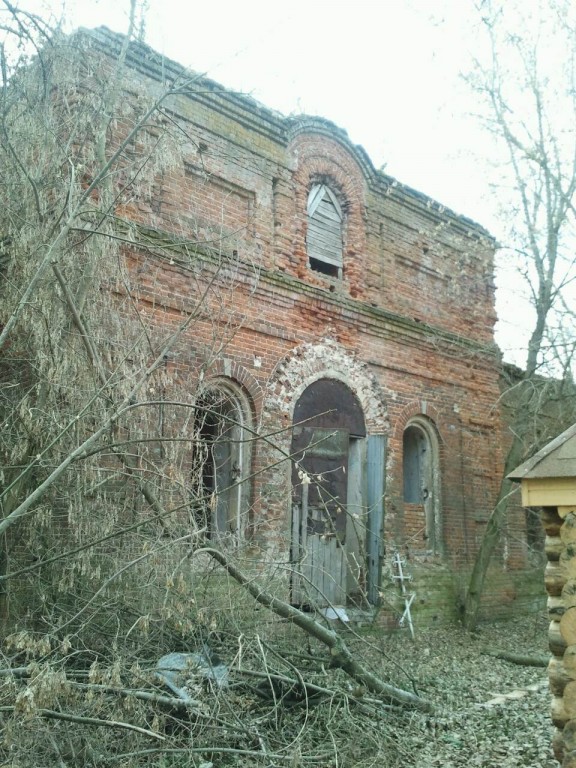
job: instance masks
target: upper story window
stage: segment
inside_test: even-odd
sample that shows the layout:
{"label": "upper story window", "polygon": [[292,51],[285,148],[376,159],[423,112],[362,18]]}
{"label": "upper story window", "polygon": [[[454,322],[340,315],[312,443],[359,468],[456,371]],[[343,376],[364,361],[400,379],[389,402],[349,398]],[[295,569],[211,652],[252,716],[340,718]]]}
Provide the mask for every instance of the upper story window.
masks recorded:
{"label": "upper story window", "polygon": [[307,213],[308,217],[307,238],[307,252],[311,269],[333,277],[342,278],[342,261],[343,245],[342,241],[343,219],[342,209],[336,197],[330,188],[323,184],[316,184],[311,189],[308,196]]}

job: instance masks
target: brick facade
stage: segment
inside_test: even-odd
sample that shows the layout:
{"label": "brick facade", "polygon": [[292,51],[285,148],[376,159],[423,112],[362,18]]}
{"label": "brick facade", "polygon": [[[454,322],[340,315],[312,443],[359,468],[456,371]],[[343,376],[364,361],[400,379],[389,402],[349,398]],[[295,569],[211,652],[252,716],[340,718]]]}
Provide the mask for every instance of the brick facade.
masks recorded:
{"label": "brick facade", "polygon": [[[265,560],[294,561],[295,533],[290,454],[294,411],[304,391],[320,379],[344,383],[362,409],[367,436],[386,437],[383,512],[384,568],[390,553],[399,549],[427,579],[435,579],[444,591],[447,572],[456,580],[470,567],[495,497],[502,469],[502,428],[498,408],[499,353],[492,338],[495,320],[493,269],[494,242],[484,229],[375,169],[363,150],[350,142],[345,132],[323,119],[309,117],[283,118],[246,97],[228,92],[211,81],[200,79],[169,103],[172,118],[188,136],[179,169],[158,173],[157,183],[138,197],[119,205],[117,213],[162,238],[197,242],[195,269],[161,255],[153,246],[126,251],[132,293],[151,329],[167,330],[192,308],[211,277],[219,290],[209,291],[203,310],[181,338],[169,362],[172,380],[193,390],[230,383],[243,398],[247,430],[274,438],[254,442],[238,470],[246,480],[239,535]],[[314,184],[327,184],[342,209],[342,277],[335,277],[310,268],[306,246],[308,193]],[[430,458],[427,500],[407,501],[404,485],[406,430],[411,428]],[[161,79],[182,77],[180,68],[138,45],[129,52],[130,77],[154,93]],[[355,478],[365,508],[365,443],[361,443]],[[114,35],[101,31],[94,33],[94,46],[104,51],[118,44]],[[510,564],[502,553],[504,567],[526,565],[515,547]],[[523,521],[519,519],[512,539],[523,537]],[[126,289],[115,286],[121,304]]]}

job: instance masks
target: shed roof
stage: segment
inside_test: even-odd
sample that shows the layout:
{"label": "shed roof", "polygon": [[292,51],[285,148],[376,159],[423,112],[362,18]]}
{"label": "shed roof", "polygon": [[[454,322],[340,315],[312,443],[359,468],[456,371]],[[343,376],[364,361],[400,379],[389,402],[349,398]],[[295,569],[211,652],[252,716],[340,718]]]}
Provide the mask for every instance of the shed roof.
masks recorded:
{"label": "shed roof", "polygon": [[554,439],[529,459],[507,475],[509,479],[519,481],[523,479],[533,478],[576,477],[576,424],[574,424]]}

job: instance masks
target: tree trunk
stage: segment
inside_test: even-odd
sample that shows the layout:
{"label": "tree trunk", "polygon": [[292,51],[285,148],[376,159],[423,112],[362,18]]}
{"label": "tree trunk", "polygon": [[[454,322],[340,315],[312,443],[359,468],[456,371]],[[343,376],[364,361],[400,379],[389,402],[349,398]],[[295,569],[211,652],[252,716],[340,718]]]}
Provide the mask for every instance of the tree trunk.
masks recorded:
{"label": "tree trunk", "polygon": [[498,649],[490,649],[486,648],[482,650],[483,654],[519,665],[524,666],[542,667],[544,668],[548,667],[550,660],[548,656],[537,654],[521,654]]}
{"label": "tree trunk", "polygon": [[330,650],[331,664],[340,668],[367,690],[381,696],[393,704],[410,707],[429,712],[433,711],[433,704],[412,693],[395,687],[386,683],[356,659],[343,640],[337,633],[315,620],[310,614],[306,614],[288,603],[267,592],[255,581],[244,574],[218,550],[207,548],[199,551],[205,552],[225,568],[228,574],[250,593],[255,600],[279,616],[290,621],[311,636],[325,644]]}
{"label": "tree trunk", "polygon": [[497,501],[488,521],[484,535],[477,553],[469,584],[464,606],[463,623],[466,629],[473,631],[477,626],[485,579],[492,556],[497,545],[500,540],[506,517],[509,497],[514,489],[513,483],[507,479],[507,474],[520,464],[522,457],[522,444],[519,437],[515,436],[510,447],[505,463],[504,472]]}

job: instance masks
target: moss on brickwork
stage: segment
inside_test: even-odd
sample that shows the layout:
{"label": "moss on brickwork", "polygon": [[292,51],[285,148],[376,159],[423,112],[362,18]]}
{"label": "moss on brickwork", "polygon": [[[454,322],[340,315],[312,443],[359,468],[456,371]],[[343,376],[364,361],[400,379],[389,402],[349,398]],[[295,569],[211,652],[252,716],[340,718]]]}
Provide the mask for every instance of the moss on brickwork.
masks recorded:
{"label": "moss on brickwork", "polygon": [[[412,580],[406,582],[407,591],[415,595],[411,608],[415,631],[433,626],[460,621],[464,593],[470,576],[467,572],[457,573],[446,564],[434,563],[411,563],[405,567]],[[504,620],[519,616],[541,613],[547,609],[542,569],[534,568],[518,571],[507,571],[492,566],[487,576],[481,616],[481,621]],[[397,584],[386,579],[383,585],[384,604],[382,608],[383,614],[394,615],[398,620],[404,609],[404,602]],[[383,625],[394,626],[394,622],[382,621]]]}

